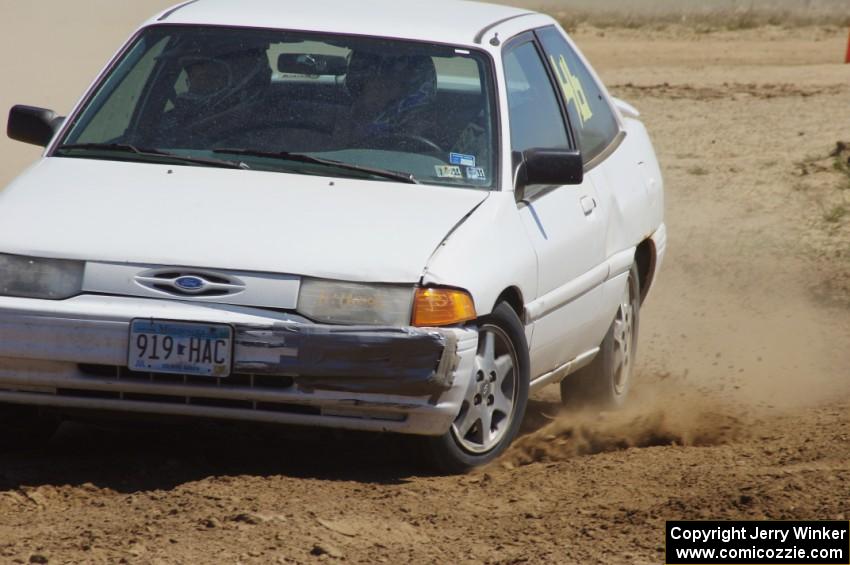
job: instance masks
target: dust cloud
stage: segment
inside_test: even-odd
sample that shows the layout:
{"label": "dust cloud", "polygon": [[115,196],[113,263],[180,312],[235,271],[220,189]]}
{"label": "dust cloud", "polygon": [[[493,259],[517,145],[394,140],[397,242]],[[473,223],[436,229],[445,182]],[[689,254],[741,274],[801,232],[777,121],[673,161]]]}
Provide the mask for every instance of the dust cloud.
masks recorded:
{"label": "dust cloud", "polygon": [[564,411],[558,412],[549,423],[518,440],[500,461],[500,465],[519,466],[537,462],[549,462],[587,455],[638,448],[661,446],[710,446],[723,444],[740,439],[747,433],[747,422],[754,417],[740,405],[734,406],[714,395],[705,395],[686,387],[682,381],[664,384],[665,379],[650,386],[644,386],[625,408],[617,411],[599,412],[588,410],[576,412]]}

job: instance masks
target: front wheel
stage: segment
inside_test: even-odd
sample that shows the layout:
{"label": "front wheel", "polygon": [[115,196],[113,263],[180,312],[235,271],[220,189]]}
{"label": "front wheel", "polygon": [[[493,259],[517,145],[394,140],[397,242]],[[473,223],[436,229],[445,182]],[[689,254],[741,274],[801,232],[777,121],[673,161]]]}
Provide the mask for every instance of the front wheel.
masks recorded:
{"label": "front wheel", "polygon": [[592,406],[602,408],[616,408],[622,406],[627,397],[631,384],[637,344],[640,302],[640,286],[636,263],[631,269],[614,318],[595,358],[589,365],[566,377],[561,383],[561,399],[566,406],[573,407]]}
{"label": "front wheel", "polygon": [[467,387],[460,411],[448,432],[444,435],[425,439],[430,460],[441,472],[460,473],[492,461],[508,447],[516,436],[525,414],[529,389],[529,355],[523,326],[514,310],[508,304],[500,303],[490,315],[480,321],[478,345],[473,375]]}

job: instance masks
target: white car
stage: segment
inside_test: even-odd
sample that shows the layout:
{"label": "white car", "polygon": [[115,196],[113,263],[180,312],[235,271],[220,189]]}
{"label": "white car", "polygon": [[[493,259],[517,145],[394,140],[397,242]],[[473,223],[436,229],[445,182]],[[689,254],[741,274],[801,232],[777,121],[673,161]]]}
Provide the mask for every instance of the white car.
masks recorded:
{"label": "white car", "polygon": [[193,0],[145,22],[105,68],[67,119],[28,105],[11,109],[8,136],[46,147],[43,157],[0,193],[0,414],[7,445],[49,435],[58,421],[84,414],[183,416],[416,434],[435,463],[446,471],[462,471],[492,460],[516,438],[531,390],[559,382],[564,401],[620,405],[630,387],[640,308],[663,258],[666,243],[661,173],[648,135],[633,107],[612,97],[556,20],[531,11],[472,2],[376,0],[356,5],[340,0]]}

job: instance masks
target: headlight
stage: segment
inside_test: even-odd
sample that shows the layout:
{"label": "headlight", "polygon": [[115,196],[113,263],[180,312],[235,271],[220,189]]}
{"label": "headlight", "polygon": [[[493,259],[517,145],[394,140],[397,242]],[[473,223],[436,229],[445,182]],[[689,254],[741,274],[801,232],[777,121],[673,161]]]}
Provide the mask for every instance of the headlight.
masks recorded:
{"label": "headlight", "polygon": [[56,300],[68,298],[80,293],[82,286],[82,282],[85,263],[80,261],[60,260],[0,254],[0,295],[30,298],[52,299]]}
{"label": "headlight", "polygon": [[411,312],[414,290],[413,286],[377,285],[343,282],[335,282],[312,279],[302,279],[298,303],[298,312],[316,321],[332,323],[399,326],[410,325]]}

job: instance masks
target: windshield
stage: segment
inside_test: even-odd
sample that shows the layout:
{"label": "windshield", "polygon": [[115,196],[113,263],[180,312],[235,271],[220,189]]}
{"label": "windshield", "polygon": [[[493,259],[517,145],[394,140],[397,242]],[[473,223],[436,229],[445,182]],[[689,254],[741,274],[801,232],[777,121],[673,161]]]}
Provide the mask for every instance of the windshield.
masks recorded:
{"label": "windshield", "polygon": [[381,180],[403,179],[412,182],[488,189],[496,187],[496,159],[491,65],[484,53],[447,46],[397,40],[297,32],[190,26],[154,26],[143,31],[89,97],[55,152],[55,156],[181,163],[207,167],[222,162],[238,168]]}

